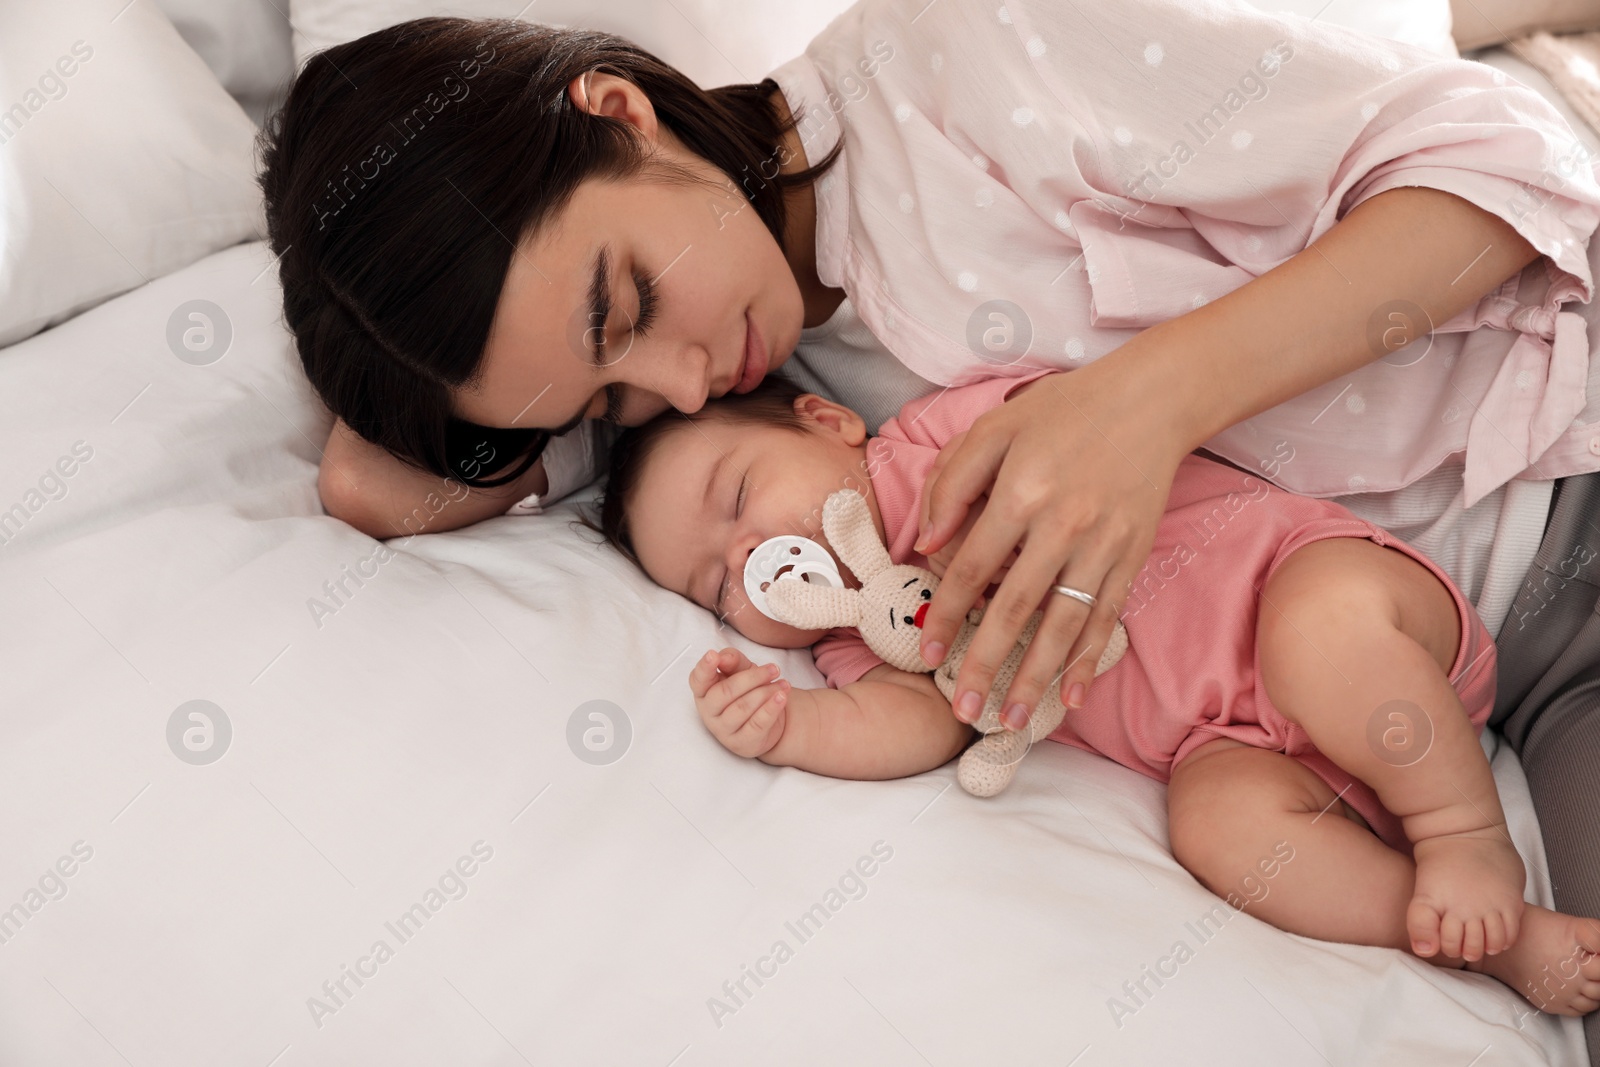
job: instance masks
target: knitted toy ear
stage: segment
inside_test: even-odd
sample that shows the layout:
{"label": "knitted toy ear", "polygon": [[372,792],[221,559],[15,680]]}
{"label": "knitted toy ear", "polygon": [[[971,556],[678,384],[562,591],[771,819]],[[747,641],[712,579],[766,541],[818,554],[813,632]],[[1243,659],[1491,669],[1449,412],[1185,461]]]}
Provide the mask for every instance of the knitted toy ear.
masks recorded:
{"label": "knitted toy ear", "polygon": [[766,600],[773,616],[783,623],[803,629],[826,629],[842,626],[856,627],[860,622],[861,598],[858,590],[831,587],[791,578],[772,582],[766,589]]}
{"label": "knitted toy ear", "polygon": [[874,575],[892,566],[892,561],[877,532],[864,497],[855,489],[841,489],[829,495],[823,507],[823,531],[831,547],[864,587]]}

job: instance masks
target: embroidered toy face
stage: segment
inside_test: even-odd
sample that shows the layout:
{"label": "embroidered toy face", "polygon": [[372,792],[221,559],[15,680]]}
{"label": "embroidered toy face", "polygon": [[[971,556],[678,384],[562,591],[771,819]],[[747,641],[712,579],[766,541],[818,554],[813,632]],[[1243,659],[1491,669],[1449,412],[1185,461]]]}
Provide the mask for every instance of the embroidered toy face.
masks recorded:
{"label": "embroidered toy face", "polygon": [[931,669],[920,655],[920,630],[939,579],[921,567],[893,564],[877,532],[864,497],[853,490],[841,490],[829,495],[823,510],[823,530],[835,552],[861,583],[860,589],[831,588],[793,580],[775,582],[767,591],[767,601],[774,615],[793,626],[828,628],[840,626],[856,626],[868,646],[889,664],[910,673],[928,673]]}
{"label": "embroidered toy face", "polygon": [[[900,624],[922,628],[924,623],[928,605],[937,586],[937,578],[912,578],[903,585],[899,596],[891,603],[890,614],[891,627],[897,627],[895,620],[896,613],[909,609],[909,613],[901,615]],[[903,600],[908,590],[914,598],[908,603]]]}

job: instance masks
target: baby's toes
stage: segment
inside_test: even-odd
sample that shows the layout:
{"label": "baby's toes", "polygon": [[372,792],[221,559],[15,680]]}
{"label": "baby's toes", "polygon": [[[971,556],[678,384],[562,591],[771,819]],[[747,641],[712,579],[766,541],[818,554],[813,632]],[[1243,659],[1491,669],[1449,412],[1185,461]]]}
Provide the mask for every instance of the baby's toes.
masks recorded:
{"label": "baby's toes", "polygon": [[1574,951],[1579,973],[1584,983],[1583,994],[1600,1000],[1600,923],[1593,919],[1581,919],[1576,930],[1576,943]]}
{"label": "baby's toes", "polygon": [[1469,919],[1462,924],[1462,946],[1459,956],[1469,961],[1475,962],[1482,959],[1484,954],[1486,938],[1484,921],[1479,919]]}
{"label": "baby's toes", "polygon": [[1505,934],[1507,918],[1502,912],[1492,911],[1484,918],[1483,925],[1484,938],[1483,949],[1485,955],[1495,955],[1507,948],[1507,941]]}
{"label": "baby's toes", "polygon": [[1432,904],[1419,898],[1414,897],[1408,906],[1406,919],[1407,929],[1413,951],[1417,956],[1432,956],[1439,949],[1440,913]]}
{"label": "baby's toes", "polygon": [[1576,990],[1568,1000],[1566,1006],[1569,1010],[1560,1013],[1583,1015],[1594,1011],[1596,1007],[1600,1005],[1600,984],[1585,982]]}
{"label": "baby's toes", "polygon": [[1563,975],[1570,974],[1575,966],[1576,972],[1577,988],[1570,1006],[1580,1014],[1589,1012],[1600,1006],[1600,922],[1589,918],[1580,918],[1574,922],[1573,931],[1575,939],[1567,957],[1552,969]]}
{"label": "baby's toes", "polygon": [[1525,905],[1519,902],[1513,910],[1503,913],[1502,918],[1505,930],[1504,943],[1504,950],[1508,950],[1515,946],[1520,936]]}
{"label": "baby's toes", "polygon": [[1441,916],[1440,927],[1440,949],[1446,956],[1461,957],[1464,932],[1464,923],[1454,912],[1448,910]]}

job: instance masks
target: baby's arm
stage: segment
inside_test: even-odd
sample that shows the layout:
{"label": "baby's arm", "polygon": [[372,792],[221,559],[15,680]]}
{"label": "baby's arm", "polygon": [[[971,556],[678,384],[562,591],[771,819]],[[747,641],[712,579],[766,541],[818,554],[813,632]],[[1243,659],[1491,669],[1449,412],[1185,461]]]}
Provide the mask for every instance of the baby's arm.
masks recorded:
{"label": "baby's arm", "polygon": [[871,669],[858,681],[836,689],[791,690],[788,720],[781,741],[762,760],[775,765],[787,765],[834,777],[862,780],[900,778],[940,767],[959,754],[979,735],[968,725],[955,718],[948,702],[935,686],[930,675],[908,673],[883,663]]}
{"label": "baby's arm", "polygon": [[838,689],[794,689],[778,679],[772,665],[757,666],[731,647],[702,658],[691,673],[690,680],[704,724],[730,751],[778,766],[790,766],[834,777],[861,780],[896,779],[939,767],[961,752],[977,735],[972,728],[956,719],[930,676],[904,672],[885,664],[878,665],[856,682]]}

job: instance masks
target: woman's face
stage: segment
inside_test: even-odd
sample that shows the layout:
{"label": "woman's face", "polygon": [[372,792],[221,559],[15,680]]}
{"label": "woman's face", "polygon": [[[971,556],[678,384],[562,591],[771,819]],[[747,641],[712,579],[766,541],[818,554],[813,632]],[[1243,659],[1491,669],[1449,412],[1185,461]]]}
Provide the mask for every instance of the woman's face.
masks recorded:
{"label": "woman's face", "polygon": [[[485,426],[566,429],[583,419],[607,417],[623,425],[638,425],[670,407],[695,413],[709,396],[746,391],[789,356],[798,340],[805,308],[795,271],[749,201],[721,171],[692,153],[657,121],[648,98],[631,82],[597,71],[567,87],[580,107],[632,123],[664,156],[714,181],[712,185],[670,185],[660,181],[584,182],[552,226],[524,241],[512,258],[495,314],[477,388],[456,390],[456,415]],[[746,361],[747,321],[757,336],[755,353]]]}

